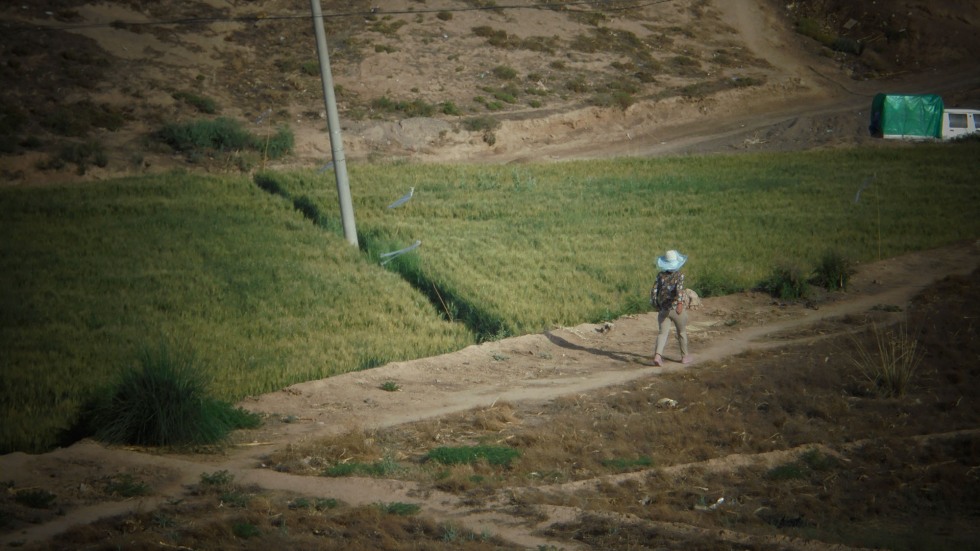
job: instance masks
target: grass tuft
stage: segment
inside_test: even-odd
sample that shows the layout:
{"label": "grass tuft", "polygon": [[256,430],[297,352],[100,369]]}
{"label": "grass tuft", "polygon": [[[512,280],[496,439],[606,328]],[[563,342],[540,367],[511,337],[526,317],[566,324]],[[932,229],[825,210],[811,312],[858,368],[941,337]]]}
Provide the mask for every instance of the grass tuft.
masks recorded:
{"label": "grass tuft", "polygon": [[175,353],[164,344],[154,350],[144,350],[139,358],[140,368],[125,372],[117,383],[96,399],[90,414],[89,426],[93,427],[95,438],[108,443],[155,446],[205,445],[220,443],[234,429],[258,426],[259,417],[211,397],[191,355],[185,352]]}
{"label": "grass tuft", "polygon": [[774,297],[784,300],[794,300],[806,297],[808,292],[808,285],[802,270],[795,266],[789,265],[784,265],[776,268],[772,271],[768,278],[763,281],[760,287]]}
{"label": "grass tuft", "polygon": [[882,397],[899,397],[904,395],[909,388],[912,380],[923,358],[923,352],[918,346],[918,339],[912,334],[904,323],[892,329],[884,329],[873,323],[871,327],[870,338],[872,345],[867,345],[864,340],[854,339],[855,354],[851,361],[858,371],[871,385],[874,392]]}

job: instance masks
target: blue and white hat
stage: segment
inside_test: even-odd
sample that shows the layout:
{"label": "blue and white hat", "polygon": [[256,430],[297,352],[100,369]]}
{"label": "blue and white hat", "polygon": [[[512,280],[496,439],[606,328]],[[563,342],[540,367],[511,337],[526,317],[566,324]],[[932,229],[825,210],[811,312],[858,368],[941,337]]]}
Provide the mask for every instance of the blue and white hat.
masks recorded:
{"label": "blue and white hat", "polygon": [[688,257],[675,250],[668,250],[665,254],[657,259],[657,265],[660,270],[667,271],[675,271],[681,268],[686,261]]}

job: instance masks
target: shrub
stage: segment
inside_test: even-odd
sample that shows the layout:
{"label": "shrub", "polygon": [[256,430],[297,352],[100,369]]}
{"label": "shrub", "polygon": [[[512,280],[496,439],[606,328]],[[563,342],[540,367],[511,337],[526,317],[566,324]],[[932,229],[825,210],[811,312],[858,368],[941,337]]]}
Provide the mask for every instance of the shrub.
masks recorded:
{"label": "shrub", "polygon": [[238,538],[246,539],[260,535],[261,532],[257,526],[248,522],[237,522],[233,524],[233,532]]}
{"label": "shrub", "polygon": [[32,508],[45,509],[49,508],[57,496],[43,489],[25,489],[15,493],[14,500],[19,504]]}
{"label": "shrub", "polygon": [[761,288],[774,297],[784,300],[793,300],[805,297],[807,294],[807,283],[801,270],[794,266],[785,265],[775,268],[769,277],[762,283]]}
{"label": "shrub", "polygon": [[854,271],[849,261],[845,259],[842,255],[834,251],[829,251],[823,255],[815,271],[814,277],[811,281],[816,285],[824,288],[828,290],[846,290],[851,275],[853,275]]}
{"label": "shrub", "polygon": [[284,126],[279,128],[275,134],[264,139],[264,146],[263,151],[265,156],[270,159],[278,159],[290,154],[293,150],[295,143],[295,138],[293,132],[287,127]]}
{"label": "shrub", "polygon": [[464,129],[471,131],[491,131],[497,129],[501,124],[499,120],[491,116],[479,116],[466,119],[462,122]]}
{"label": "shrub", "polygon": [[252,136],[242,127],[241,123],[236,120],[224,117],[220,117],[213,120],[201,120],[184,123],[171,123],[164,126],[156,135],[158,139],[169,145],[177,151],[188,152],[204,150],[231,151],[245,149],[253,144]]}
{"label": "shrub", "polygon": [[258,426],[259,416],[214,399],[208,395],[198,368],[189,354],[175,354],[162,344],[157,350],[144,350],[139,359],[140,368],[126,371],[116,384],[95,400],[88,415],[95,437],[107,443],[155,446],[170,446],[212,444],[220,442],[234,429]]}
{"label": "shrub", "polygon": [[507,66],[500,65],[493,68],[492,72],[496,78],[503,80],[511,80],[517,78],[517,71],[511,67]]}
{"label": "shrub", "polygon": [[192,158],[210,151],[227,152],[239,151],[247,149],[263,152],[268,158],[277,159],[291,153],[294,146],[294,135],[288,127],[280,127],[276,134],[266,137],[257,137],[248,132],[239,121],[224,117],[220,117],[212,120],[200,120],[184,123],[175,123],[167,124],[154,135],[157,139]]}
{"label": "shrub", "polygon": [[441,108],[441,112],[446,115],[455,116],[461,115],[460,109],[451,101],[447,101],[442,104]]}

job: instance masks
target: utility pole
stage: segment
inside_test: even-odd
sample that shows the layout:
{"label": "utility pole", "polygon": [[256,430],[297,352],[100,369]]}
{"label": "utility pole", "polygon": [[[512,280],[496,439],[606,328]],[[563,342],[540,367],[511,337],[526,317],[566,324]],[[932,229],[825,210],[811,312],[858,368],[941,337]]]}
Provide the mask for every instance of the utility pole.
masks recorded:
{"label": "utility pole", "polygon": [[327,47],[320,0],[311,0],[311,4],[318,57],[320,66],[323,92],[328,122],[328,126],[341,213],[344,235],[348,242],[357,247],[358,242],[351,196],[341,135],[339,121]]}

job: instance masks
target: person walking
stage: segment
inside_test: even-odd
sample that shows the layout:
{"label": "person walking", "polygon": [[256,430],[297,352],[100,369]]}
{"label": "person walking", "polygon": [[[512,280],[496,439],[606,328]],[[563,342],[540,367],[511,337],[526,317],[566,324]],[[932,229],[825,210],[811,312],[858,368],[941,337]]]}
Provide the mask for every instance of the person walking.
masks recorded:
{"label": "person walking", "polygon": [[660,271],[651,290],[650,304],[657,308],[659,332],[657,339],[654,361],[655,366],[663,366],[663,359],[662,355],[667,343],[671,324],[676,328],[681,354],[681,362],[685,364],[690,363],[692,359],[688,352],[686,298],[684,290],[684,275],[680,270],[686,261],[688,257],[675,250],[669,250],[662,256],[658,257],[657,264]]}

